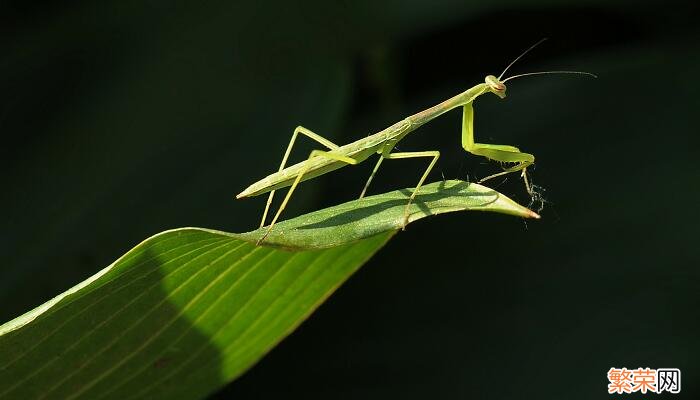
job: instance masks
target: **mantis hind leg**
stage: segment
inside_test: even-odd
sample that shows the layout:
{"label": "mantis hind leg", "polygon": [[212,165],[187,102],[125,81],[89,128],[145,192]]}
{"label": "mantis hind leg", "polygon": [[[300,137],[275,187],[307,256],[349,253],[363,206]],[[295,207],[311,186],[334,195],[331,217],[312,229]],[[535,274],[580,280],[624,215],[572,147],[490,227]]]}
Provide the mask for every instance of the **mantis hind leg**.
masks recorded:
{"label": "mantis hind leg", "polygon": [[385,157],[384,157],[380,155],[380,156],[375,166],[366,183],[358,199],[362,199],[366,193],[368,188],[370,185],[380,166]]}
{"label": "mantis hind leg", "polygon": [[[301,181],[303,177],[308,171],[311,164],[307,162],[302,170],[301,170],[292,184],[279,208],[263,236],[257,241],[257,244],[261,244],[269,234],[286,206],[297,186]],[[350,157],[319,150],[313,150],[308,157],[309,160],[315,157],[323,157],[347,163],[347,164],[354,165],[358,163],[358,161]]]}
{"label": "mantis hind leg", "polygon": [[440,156],[440,151],[404,152],[388,153],[392,147],[386,147],[387,151],[382,153],[381,157],[388,159],[399,159],[423,157],[432,157],[432,159],[413,191],[405,208],[403,226],[403,230],[408,222],[410,206],[425,180],[436,163]]}
{"label": "mantis hind leg", "polygon": [[513,172],[522,171],[521,175],[524,181],[528,193],[532,195],[532,189],[527,177],[526,168],[530,165],[534,163],[535,158],[532,154],[521,152],[516,146],[475,143],[473,129],[474,113],[472,103],[468,103],[463,106],[462,137],[462,145],[465,150],[473,154],[497,161],[507,163],[515,163],[515,165],[510,167],[504,168],[504,171],[483,178],[478,182],[483,182],[490,179]]}
{"label": "mantis hind leg", "polygon": [[[278,171],[282,171],[286,165],[288,159],[294,144],[297,138],[298,134],[302,134],[332,150],[338,148],[339,146],[306,128],[299,126],[294,131],[294,132],[289,143],[282,160]],[[276,190],[272,190],[269,194],[260,224],[261,229],[264,226],[267,216],[270,207]]]}

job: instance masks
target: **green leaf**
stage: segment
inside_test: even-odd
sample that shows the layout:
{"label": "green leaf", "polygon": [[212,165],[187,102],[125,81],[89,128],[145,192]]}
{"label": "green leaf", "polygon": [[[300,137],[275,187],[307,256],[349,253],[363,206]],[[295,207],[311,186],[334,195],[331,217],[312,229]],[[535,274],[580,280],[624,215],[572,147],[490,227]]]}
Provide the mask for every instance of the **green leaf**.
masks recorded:
{"label": "green leaf", "polygon": [[[144,241],[99,273],[28,313],[0,326],[0,398],[59,398],[63,399],[142,398],[197,398],[205,396],[241,374],[290,333],[341,284],[379,249],[402,225],[408,190],[401,190],[350,202],[279,223],[266,240],[270,246],[256,246],[255,241],[264,233],[260,230],[242,234],[232,234],[197,228],[184,228],[163,232]],[[502,195],[483,186],[456,181],[429,184],[410,209],[410,221],[440,213],[462,210],[496,211],[526,217],[538,216]],[[293,248],[297,251],[287,251],[278,247]]]}
{"label": "green leaf", "polygon": [[[405,208],[412,189],[403,189],[349,202],[278,223],[266,239],[265,244],[294,249],[323,248],[336,246],[371,236],[383,232],[401,229],[403,225]],[[538,214],[516,203],[507,197],[485,186],[456,180],[449,180],[425,185],[409,208],[409,223],[425,217],[449,212],[473,210],[498,212],[528,218],[539,218]],[[241,237],[256,241],[264,234],[266,228],[242,234]]]}

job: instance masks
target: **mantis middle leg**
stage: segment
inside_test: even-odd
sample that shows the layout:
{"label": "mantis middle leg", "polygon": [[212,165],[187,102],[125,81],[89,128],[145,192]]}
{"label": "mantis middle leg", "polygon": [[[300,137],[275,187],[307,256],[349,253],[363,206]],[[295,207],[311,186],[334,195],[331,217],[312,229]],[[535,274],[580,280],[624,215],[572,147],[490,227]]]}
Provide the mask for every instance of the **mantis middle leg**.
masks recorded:
{"label": "mantis middle leg", "polygon": [[526,173],[526,168],[533,163],[535,158],[532,154],[521,152],[517,147],[506,145],[487,144],[475,143],[473,129],[474,113],[472,103],[470,102],[463,106],[462,135],[462,145],[465,150],[473,154],[485,157],[496,161],[505,162],[516,163],[516,165],[506,168],[502,172],[491,175],[481,179],[479,183],[511,172],[522,171],[521,175],[523,178],[528,193],[532,195],[532,189],[528,181]]}
{"label": "mantis middle leg", "polygon": [[413,191],[405,208],[403,226],[403,230],[408,223],[409,211],[410,206],[428,175],[436,163],[440,156],[440,151],[403,152],[391,153],[390,152],[395,143],[385,147],[383,152],[382,152],[380,160],[375,168],[375,172],[383,158],[390,159],[399,159],[423,157],[432,157],[432,159]]}
{"label": "mantis middle leg", "polygon": [[[282,171],[286,165],[286,163],[291,152],[293,146],[297,137],[300,133],[321,144],[332,150],[338,148],[339,146],[306,128],[302,126],[298,126],[294,131],[282,160],[278,171]],[[264,212],[261,221],[260,228],[264,226],[267,215],[276,190],[272,190],[269,194]]]}

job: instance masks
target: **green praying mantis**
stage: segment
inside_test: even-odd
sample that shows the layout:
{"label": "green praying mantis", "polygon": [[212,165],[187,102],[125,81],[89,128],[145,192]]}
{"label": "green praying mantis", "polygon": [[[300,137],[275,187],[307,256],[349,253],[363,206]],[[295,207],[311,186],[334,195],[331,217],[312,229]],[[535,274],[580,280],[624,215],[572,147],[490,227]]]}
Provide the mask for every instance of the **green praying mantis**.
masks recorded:
{"label": "green praying mantis", "polygon": [[[535,157],[531,154],[520,151],[517,147],[506,145],[475,143],[473,130],[474,116],[473,103],[475,99],[486,93],[492,93],[502,99],[506,97],[506,82],[519,77],[543,74],[577,74],[597,77],[592,73],[578,71],[549,71],[533,72],[515,75],[502,79],[507,70],[522,57],[546,39],[542,39],[527,49],[510,63],[498,77],[491,75],[486,76],[484,82],[476,85],[469,89],[430,108],[410,116],[378,132],[348,144],[340,146],[302,126],[298,126],[294,131],[283,157],[278,171],[254,183],[237,195],[237,199],[269,193],[265,209],[262,216],[260,227],[264,227],[276,189],[290,187],[286,195],[263,236],[258,240],[258,244],[263,242],[278,220],[300,182],[308,180],[346,166],[359,164],[376,153],[379,157],[359,197],[363,198],[384,159],[430,158],[430,163],[414,188],[405,208],[403,226],[407,225],[410,206],[425,180],[440,157],[440,151],[393,152],[395,147],[406,135],[445,113],[458,107],[463,108],[462,127],[462,147],[469,153],[510,165],[503,167],[503,171],[482,178],[479,183],[503,175],[520,171],[527,191],[532,196],[533,192],[527,176],[527,167],[534,163]],[[290,153],[299,134],[304,135],[324,146],[329,150],[312,150],[305,161],[286,167]]]}

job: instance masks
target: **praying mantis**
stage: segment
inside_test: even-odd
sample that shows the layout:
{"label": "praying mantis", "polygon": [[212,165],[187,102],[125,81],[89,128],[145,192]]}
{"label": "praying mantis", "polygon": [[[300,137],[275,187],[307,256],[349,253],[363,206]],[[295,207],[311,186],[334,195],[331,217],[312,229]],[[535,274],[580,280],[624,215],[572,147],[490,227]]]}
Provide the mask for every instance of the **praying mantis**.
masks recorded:
{"label": "praying mantis", "polygon": [[[278,171],[254,183],[237,195],[238,199],[269,193],[260,228],[264,227],[268,212],[276,190],[286,187],[290,188],[264,234],[258,241],[260,245],[272,230],[300,182],[311,179],[349,165],[357,165],[376,153],[379,157],[359,197],[363,198],[384,159],[430,158],[430,162],[411,194],[405,208],[403,224],[404,229],[408,221],[410,207],[425,180],[440,157],[440,151],[392,152],[397,144],[407,135],[432,120],[455,108],[462,107],[462,147],[469,153],[503,163],[511,163],[501,171],[479,180],[479,183],[503,175],[520,171],[527,191],[530,195],[534,195],[527,176],[527,167],[533,164],[535,159],[534,155],[522,152],[516,146],[494,144],[475,143],[473,128],[474,118],[473,101],[485,93],[492,93],[502,99],[506,97],[506,82],[519,77],[543,74],[577,74],[597,77],[592,73],[578,71],[549,71],[533,72],[515,75],[502,79],[507,70],[522,57],[546,39],[542,39],[523,52],[508,65],[498,77],[491,75],[486,76],[484,81],[461,93],[425,110],[410,116],[378,132],[348,144],[340,146],[302,126],[298,126],[294,131],[283,157]],[[297,137],[301,134],[324,146],[329,150],[312,150],[305,161],[286,167],[287,161]]]}

